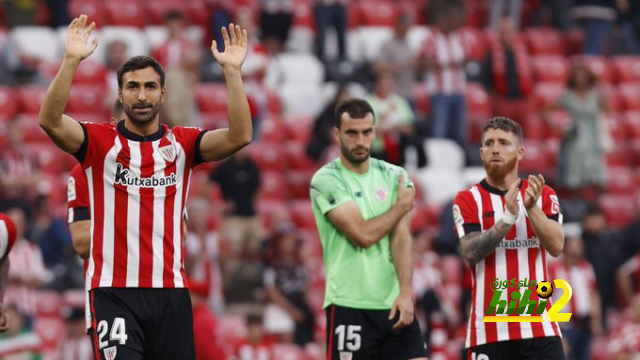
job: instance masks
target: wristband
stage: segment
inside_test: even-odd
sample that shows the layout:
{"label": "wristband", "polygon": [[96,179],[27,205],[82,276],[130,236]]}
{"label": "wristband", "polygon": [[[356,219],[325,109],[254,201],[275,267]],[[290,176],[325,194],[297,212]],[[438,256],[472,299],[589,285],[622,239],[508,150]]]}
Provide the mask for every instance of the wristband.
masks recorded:
{"label": "wristband", "polygon": [[503,216],[502,219],[503,222],[509,225],[514,225],[517,219],[517,216],[513,214],[506,208]]}

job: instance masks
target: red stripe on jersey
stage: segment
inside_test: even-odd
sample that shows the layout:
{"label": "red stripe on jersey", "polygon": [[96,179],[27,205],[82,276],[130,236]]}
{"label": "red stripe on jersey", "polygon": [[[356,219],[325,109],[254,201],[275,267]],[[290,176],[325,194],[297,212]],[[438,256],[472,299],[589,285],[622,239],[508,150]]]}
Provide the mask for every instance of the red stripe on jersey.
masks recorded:
{"label": "red stripe on jersey", "polygon": [[[519,268],[518,249],[504,249],[505,257],[507,259],[507,280],[515,279],[516,283],[525,277],[519,275]],[[522,335],[520,331],[520,323],[508,323],[509,339],[521,339]],[[516,226],[515,223],[508,232],[505,237],[508,241],[517,239],[517,233]],[[520,292],[520,289],[513,287],[509,287],[507,293],[508,297],[507,298],[508,302],[512,302],[511,294],[516,291]],[[504,197],[501,197],[501,203],[504,209],[506,203]],[[524,190],[520,190],[522,194]]]}
{"label": "red stripe on jersey", "polygon": [[[187,166],[185,166],[183,178],[186,184],[190,184],[191,169],[193,161],[193,157],[186,160]],[[188,193],[187,191],[189,186],[185,185],[182,190],[182,202],[181,209],[184,209],[187,199]],[[186,287],[188,287],[188,282],[184,267],[181,267],[181,274],[182,280]],[[180,239],[184,239],[184,227],[181,225],[179,231],[180,235]],[[180,248],[181,254],[185,254],[184,246],[184,242],[180,240]],[[181,219],[184,214],[180,213]]]}
{"label": "red stripe on jersey", "polygon": [[[128,186],[121,184],[115,184],[114,228],[114,246],[113,276],[112,287],[126,287],[128,256],[127,237],[128,239],[128,206],[129,199]],[[129,146],[128,139],[120,134],[120,140],[122,144],[122,148],[116,159],[116,164],[121,163],[124,169],[130,169],[131,150]]]}
{"label": "red stripe on jersey", "polygon": [[[174,286],[173,267],[174,256],[173,247],[170,243],[173,241],[174,227],[174,221],[165,221],[164,228],[165,241],[163,241],[163,282],[165,287],[169,287]],[[170,186],[165,189],[167,199],[164,204],[164,209],[165,219],[173,219],[175,206],[175,202],[176,186]],[[166,163],[165,176],[177,172],[176,162]],[[171,145],[170,144],[169,140],[163,139],[160,143],[160,147]]]}
{"label": "red stripe on jersey", "polygon": [[95,296],[93,292],[89,292],[90,300],[90,304],[91,320],[93,332],[94,347],[94,351],[95,359],[99,360],[101,358],[100,353],[100,349],[98,345],[99,343],[97,327],[97,322],[95,314],[95,310],[94,301]]}
{"label": "red stripe on jersey", "polygon": [[[152,244],[154,209],[154,188],[140,188],[139,235],[139,287],[152,287],[153,248]],[[154,175],[155,162],[153,156],[153,148],[151,142],[140,142],[140,150],[142,158],[141,175],[144,179]]]}
{"label": "red stripe on jersey", "polygon": [[[486,310],[491,301],[492,296],[493,294],[489,291],[490,287],[488,285],[496,278],[496,253],[494,251],[483,260],[485,264],[485,275],[482,283],[478,281],[475,282],[476,286],[484,286],[484,308],[482,309],[483,313],[479,315],[483,318]],[[485,323],[486,342],[494,342],[498,341],[497,323]],[[481,196],[482,206],[483,213],[493,212],[493,207],[490,196],[488,193],[479,188]],[[495,217],[484,217],[478,220],[483,224],[482,228],[486,230],[490,228],[495,224]],[[474,307],[475,309],[475,301],[473,301]]]}

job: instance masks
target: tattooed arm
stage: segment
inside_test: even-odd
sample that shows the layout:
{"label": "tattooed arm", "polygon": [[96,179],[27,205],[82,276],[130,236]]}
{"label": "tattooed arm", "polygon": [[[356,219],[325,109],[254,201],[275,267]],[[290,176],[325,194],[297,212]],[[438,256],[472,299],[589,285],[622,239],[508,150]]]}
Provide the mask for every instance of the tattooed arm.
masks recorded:
{"label": "tattooed arm", "polygon": [[482,232],[472,232],[460,238],[460,247],[462,256],[468,261],[471,266],[474,266],[492,252],[498,245],[508,232],[512,225],[507,224],[503,220],[499,220],[489,230]]}

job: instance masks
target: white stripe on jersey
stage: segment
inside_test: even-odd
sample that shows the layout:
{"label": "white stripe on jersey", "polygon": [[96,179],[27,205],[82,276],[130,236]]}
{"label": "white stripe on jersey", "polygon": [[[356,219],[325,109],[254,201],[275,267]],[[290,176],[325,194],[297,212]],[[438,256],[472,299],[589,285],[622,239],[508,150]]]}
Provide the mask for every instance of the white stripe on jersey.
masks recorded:
{"label": "white stripe on jersey", "polygon": [[[101,287],[111,287],[113,282],[114,267],[115,263],[114,259],[115,249],[115,218],[116,214],[115,203],[115,187],[104,185],[103,190],[104,195],[103,198],[104,218],[103,233],[102,270],[99,285]],[[119,137],[115,137],[113,146],[106,155],[104,160],[103,179],[115,179],[116,172],[117,156],[123,146]]]}
{"label": "white stripe on jersey", "polygon": [[[152,287],[156,288],[160,288],[164,286],[163,276],[164,256],[163,241],[164,235],[164,212],[165,208],[164,204],[166,196],[166,187],[158,187],[154,189],[154,215],[152,241],[152,251],[153,255],[152,272]],[[154,164],[154,174],[164,177],[163,171],[165,167],[165,161],[158,150],[160,142],[155,140],[152,145]]]}
{"label": "white stripe on jersey", "polygon": [[[498,246],[495,251],[495,277],[501,280],[509,280],[507,269],[506,249],[500,246]],[[494,220],[497,221],[503,218],[504,214],[504,209],[501,196],[491,193],[490,198],[492,206],[492,210],[494,211]],[[496,322],[498,341],[507,340],[509,339],[508,323]],[[498,314],[498,316],[507,316],[506,311],[505,314]],[[511,299],[507,297],[507,306]],[[500,240],[504,242],[504,238]],[[493,281],[493,278],[488,280]]]}
{"label": "white stripe on jersey", "polygon": [[[173,228],[174,232],[173,240],[174,254],[173,271],[175,287],[184,287],[185,285],[181,276],[182,240],[180,235],[181,233],[183,216],[182,216],[183,203],[186,201],[183,197],[183,188],[189,184],[184,184],[185,178],[181,175],[179,178],[179,187],[177,184],[175,197],[173,214],[172,218],[174,222]],[[170,141],[175,144],[178,159],[176,162],[176,174],[184,174],[186,163],[185,152],[181,145],[171,137]],[[189,177],[190,179],[191,170],[189,170]]]}
{"label": "white stripe on jersey", "polygon": [[[95,263],[93,255],[93,251],[94,243],[93,239],[94,229],[94,217],[92,216],[90,223],[90,232],[91,236],[90,247],[90,255],[88,259],[88,263],[87,268],[85,275],[85,284],[87,293],[91,288],[91,280],[94,275],[95,269]],[[89,197],[89,204],[91,209],[95,204],[93,184],[93,172],[91,167],[84,170],[87,178],[88,191]],[[95,214],[95,210],[93,208],[90,213]]]}
{"label": "white stripe on jersey", "polygon": [[[521,192],[519,190],[517,196],[519,207],[519,216],[515,224],[516,230],[516,239],[528,239],[527,222],[527,214],[524,205],[524,199]],[[518,251],[518,273],[517,280],[523,280],[527,277],[529,282],[532,278],[528,278],[530,273],[529,262],[529,253],[528,249]],[[521,335],[524,338],[533,338],[533,331],[531,323],[526,323],[519,323]],[[521,296],[527,288],[520,290]],[[524,299],[524,301],[528,301],[530,299]]]}
{"label": "white stripe on jersey", "polygon": [[[473,288],[476,290],[476,301],[471,303],[475,304],[474,314],[480,314],[480,316],[476,316],[475,329],[484,329],[482,318],[482,314],[484,314],[484,293],[485,291],[484,286],[477,286]],[[482,204],[481,195],[477,185],[470,189],[476,203],[478,210],[478,219],[482,219],[483,208]],[[476,265],[476,275],[475,284],[484,284],[485,272],[485,264],[483,260]],[[486,343],[486,335],[484,331],[477,331],[477,341],[481,343]],[[470,347],[470,336],[467,336],[466,343],[466,347]],[[480,221],[481,231],[484,231],[484,224]],[[468,335],[472,329],[470,327],[468,333]]]}
{"label": "white stripe on jersey", "polygon": [[[140,199],[140,188],[136,186],[127,186],[128,197],[127,198],[127,238],[126,242],[127,248],[127,258],[126,287],[137,287],[139,284],[140,258]],[[131,177],[138,177],[142,178],[142,162],[143,162],[140,145],[141,142],[126,140],[129,148],[130,155],[129,168],[129,173]],[[154,212],[154,222],[156,221]]]}
{"label": "white stripe on jersey", "polygon": [[0,221],[0,258],[4,257],[7,251],[9,242],[9,235],[7,226],[5,222],[4,221]]}

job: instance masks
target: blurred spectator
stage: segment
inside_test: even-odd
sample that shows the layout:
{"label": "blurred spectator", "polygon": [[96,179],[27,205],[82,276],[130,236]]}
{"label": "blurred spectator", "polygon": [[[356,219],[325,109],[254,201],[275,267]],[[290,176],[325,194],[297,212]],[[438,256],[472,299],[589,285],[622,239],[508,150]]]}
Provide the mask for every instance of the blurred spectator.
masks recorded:
{"label": "blurred spectator", "polygon": [[640,294],[640,251],[620,266],[616,273],[616,279],[622,295],[624,304],[630,304],[633,296],[636,294]]}
{"label": "blurred spectator", "polygon": [[200,70],[202,59],[200,48],[192,47],[181,52],[181,58],[179,64],[171,67],[166,70],[165,79],[165,86],[172,90],[166,93],[166,98],[161,110],[161,115],[163,123],[171,127],[176,126],[195,126],[197,109],[195,99],[195,90],[200,78]]}
{"label": "blurred spectator", "polygon": [[86,333],[85,313],[85,309],[81,307],[69,307],[64,309],[62,315],[65,320],[66,326],[66,336],[60,348],[60,359],[69,360],[94,360],[91,339]]}
{"label": "blurred spectator", "polygon": [[595,274],[601,301],[601,314],[605,314],[607,309],[615,307],[615,272],[617,267],[620,262],[619,245],[617,235],[614,231],[608,229],[604,214],[601,208],[595,204],[591,204],[587,210],[586,214],[582,222],[583,231],[582,236],[584,243],[585,257],[593,267]]}
{"label": "blurred spectator", "polygon": [[207,298],[209,295],[209,285],[200,281],[189,278],[189,289],[193,310],[193,320],[196,360],[224,359],[224,353],[217,335],[219,331],[216,318],[213,312],[207,307]]}
{"label": "blurred spectator", "polygon": [[27,236],[33,243],[38,245],[42,251],[44,263],[48,269],[52,269],[59,265],[63,265],[71,261],[75,261],[75,255],[67,225],[62,219],[54,217],[51,207],[47,198],[43,196],[39,196],[34,205],[33,218],[30,224]]}
{"label": "blurred spectator", "polygon": [[437,138],[450,138],[456,141],[461,146],[466,147],[466,107],[465,100],[466,78],[464,67],[466,59],[466,53],[459,31],[459,10],[453,7],[442,7],[441,13],[436,17],[437,22],[429,35],[425,40],[420,57],[422,68],[427,70],[426,77],[426,88],[431,97],[431,136]]}
{"label": "blurred spectator", "polygon": [[375,69],[378,74],[385,72],[391,73],[395,80],[398,94],[402,96],[408,100],[415,112],[415,100],[413,96],[413,90],[417,72],[417,55],[409,45],[407,34],[412,24],[411,16],[404,14],[397,19],[394,29],[394,37],[383,44],[377,61],[375,65]]}
{"label": "blurred spectator", "polygon": [[228,242],[229,253],[224,262],[223,279],[227,301],[232,302],[253,301],[253,291],[260,283],[260,274],[258,256],[262,236],[262,223],[256,212],[255,204],[260,187],[260,171],[257,165],[248,155],[246,148],[239,151],[214,169],[210,175],[210,181],[218,183],[224,201],[223,208],[224,217],[223,230],[223,239]]}
{"label": "blurred spectator", "polygon": [[424,315],[425,331],[425,339],[427,340],[428,348],[431,348],[432,316],[435,312],[439,312],[441,308],[440,301],[436,290],[442,286],[442,281],[440,269],[440,258],[433,248],[432,238],[428,231],[424,231],[414,237],[413,246],[413,288],[415,299],[416,307],[421,309]]}
{"label": "blurred spectator", "polygon": [[247,330],[247,338],[235,345],[234,354],[231,358],[231,360],[272,360],[272,342],[265,334],[262,316],[257,314],[250,314],[246,316]]}
{"label": "blurred spectator", "polygon": [[616,329],[614,329],[607,342],[607,348],[613,360],[632,360],[637,359],[640,355],[640,295],[635,295],[630,305],[625,311],[624,322]]}
{"label": "blurred spectator", "polygon": [[11,38],[10,33],[0,33],[0,85],[7,85],[11,86],[29,83],[36,83],[44,80],[38,71],[39,60],[25,55],[21,53],[19,45]]}
{"label": "blurred spectator", "polygon": [[[224,52],[224,42],[221,30],[222,27],[227,27],[235,17],[236,11],[238,7],[235,0],[208,0],[211,15],[210,22],[210,32],[209,36],[216,40],[216,44],[219,52]],[[250,31],[248,31],[249,35],[252,35]]]}
{"label": "blurred spectator", "polygon": [[611,35],[617,15],[615,0],[574,0],[573,3],[572,13],[573,17],[585,31],[583,53],[590,55],[603,55],[610,42]]}
{"label": "blurred spectator", "polygon": [[247,57],[242,67],[242,72],[245,89],[251,105],[253,105],[252,110],[253,140],[257,140],[259,136],[261,120],[267,112],[267,89],[264,81],[270,59],[267,49],[259,39],[253,15],[249,9],[237,11],[236,22],[242,28],[247,30],[249,37],[247,47],[248,45]]}
{"label": "blurred spectator", "polygon": [[348,99],[351,97],[347,86],[343,84],[337,91],[335,97],[322,111],[315,119],[311,134],[312,135],[306,148],[306,155],[318,162],[320,162],[326,151],[334,141],[335,115],[335,108],[340,102]]}
{"label": "blurred spectator", "polygon": [[[566,236],[562,259],[549,264],[550,279],[565,279],[571,286],[573,294],[570,302],[562,309],[561,313],[572,313],[570,322],[560,323],[564,341],[568,342],[568,360],[587,360],[591,358],[591,342],[592,336],[599,336],[603,334],[600,298],[598,294],[595,274],[592,265],[584,259],[584,244],[578,233]],[[562,292],[554,292],[553,296],[554,304],[560,297]]]}
{"label": "blurred spectator", "polygon": [[8,360],[39,360],[42,358],[41,353],[42,342],[38,335],[33,332],[31,328],[27,326],[27,322],[24,315],[14,306],[10,306],[6,310],[8,318],[9,328],[6,332],[0,334],[0,358]]}
{"label": "blurred spectator", "polygon": [[201,198],[197,198],[189,201],[188,208],[189,219],[188,223],[188,230],[185,241],[185,247],[187,255],[185,268],[190,279],[190,283],[193,281],[202,284],[206,284],[208,291],[206,299],[209,307],[217,312],[223,312],[224,302],[222,276],[219,264],[225,260],[220,255],[220,240],[217,231],[213,229],[209,220],[213,210],[208,200]]}
{"label": "blurred spectator", "polygon": [[51,27],[56,28],[62,26],[68,26],[72,19],[69,10],[69,0],[46,0],[47,6],[51,14]]}
{"label": "blurred spectator", "polygon": [[331,27],[335,30],[338,47],[338,61],[346,61],[346,36],[348,20],[347,11],[347,5],[350,0],[314,0],[314,11],[316,27],[316,54],[321,61],[326,62],[327,60],[325,50],[327,30]]}
{"label": "blurred spectator", "polygon": [[119,90],[117,73],[119,69],[128,59],[128,47],[127,43],[121,40],[114,40],[107,45],[105,53],[105,64],[107,69],[105,82],[108,90],[108,96],[105,96],[103,103],[104,108],[107,109],[111,108],[118,96],[118,90]]}
{"label": "blurred spectator", "polygon": [[640,1],[624,0],[617,0],[617,5],[624,24],[631,30],[632,44],[631,43],[632,51],[635,55],[640,55]]}
{"label": "blurred spectator", "polygon": [[260,0],[261,7],[260,18],[261,35],[263,43],[265,44],[270,54],[274,55],[284,51],[285,47],[293,21],[294,0]]}
{"label": "blurred spectator", "polygon": [[293,224],[284,224],[277,229],[274,235],[268,242],[266,254],[266,269],[263,276],[263,283],[266,293],[267,305],[265,311],[265,327],[267,332],[279,335],[280,340],[284,342],[293,342],[302,346],[314,340],[315,318],[307,297],[307,291],[309,287],[309,275],[302,262],[302,243]]}
{"label": "blurred spectator", "polygon": [[602,191],[607,179],[605,156],[613,145],[608,127],[601,113],[609,110],[606,100],[596,87],[596,77],[584,64],[578,64],[573,67],[568,81],[567,90],[552,108],[567,110],[573,121],[568,128],[564,129],[550,122],[546,110],[541,113],[551,129],[560,133],[562,137],[560,153],[558,180],[562,187],[572,191],[578,196],[588,200],[594,200],[595,196]]}
{"label": "blurred spectator", "polygon": [[18,26],[33,26],[37,25],[37,17],[39,2],[38,0],[6,0],[1,2],[4,12],[4,17],[8,27],[11,29]]}
{"label": "blurred spectator", "polygon": [[374,90],[367,98],[373,109],[376,117],[376,131],[377,135],[371,146],[371,156],[401,166],[404,162],[404,149],[410,145],[415,146],[418,151],[419,166],[426,166],[426,153],[421,140],[416,137],[415,116],[408,101],[396,93],[394,79],[390,73],[380,73],[377,79]]}
{"label": "blurred spectator", "polygon": [[167,40],[152,51],[152,56],[163,66],[165,70],[180,66],[186,52],[195,49],[199,47],[191,41],[187,36],[182,13],[176,10],[172,10],[165,14],[165,26],[168,32],[168,36]]}
{"label": "blurred spectator", "polygon": [[507,13],[506,17],[512,21],[515,28],[519,28],[521,17],[522,0],[491,0],[490,9],[490,15],[489,24],[491,28],[495,29],[500,26],[501,19],[505,18],[505,10]]}
{"label": "blurred spectator", "polygon": [[491,50],[488,54],[484,70],[484,82],[487,89],[493,96],[494,110],[494,115],[505,116],[522,124],[533,109],[534,101],[531,95],[533,84],[532,70],[529,60],[528,50],[518,38],[519,34],[515,24],[511,19],[506,18],[501,20],[498,30],[498,39],[491,42]]}
{"label": "blurred spectator", "polygon": [[29,241],[25,237],[25,232],[27,224],[24,212],[19,209],[16,208],[8,210],[7,214],[12,220],[16,226],[17,234],[17,238],[13,248],[9,255],[9,260],[11,265],[9,269],[9,283],[5,295],[5,303],[11,304],[15,304],[22,313],[28,316],[33,316],[36,312],[36,306],[37,288],[41,287],[49,281],[51,276],[44,263],[42,253],[39,247]]}
{"label": "blurred spectator", "polygon": [[24,210],[29,217],[39,190],[39,186],[44,185],[41,181],[40,163],[36,154],[28,151],[28,146],[25,145],[22,123],[22,119],[16,119],[6,123],[5,134],[7,146],[0,149],[0,211],[4,211],[13,207],[18,207]]}
{"label": "blurred spectator", "polygon": [[[629,225],[622,231],[622,242],[621,253],[623,257],[622,260],[625,261],[637,254],[640,254],[640,242],[637,240],[640,239],[640,191],[636,191],[633,199],[635,207],[635,216]],[[640,282],[638,285],[640,291]]]}

